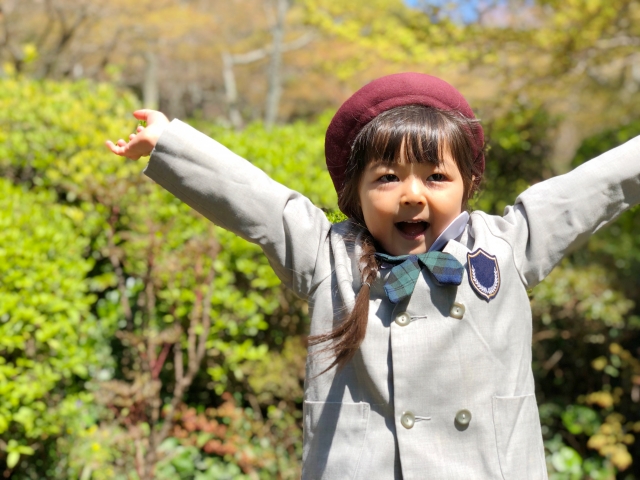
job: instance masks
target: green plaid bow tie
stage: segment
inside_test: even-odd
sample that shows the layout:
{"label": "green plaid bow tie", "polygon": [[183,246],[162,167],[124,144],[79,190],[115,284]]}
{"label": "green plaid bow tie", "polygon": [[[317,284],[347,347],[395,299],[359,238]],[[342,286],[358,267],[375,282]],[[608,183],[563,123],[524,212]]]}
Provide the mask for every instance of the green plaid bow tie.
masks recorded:
{"label": "green plaid bow tie", "polygon": [[432,251],[422,254],[412,255],[392,256],[376,252],[376,257],[387,263],[395,264],[391,271],[384,288],[389,300],[395,304],[412,294],[421,270],[420,263],[427,268],[435,278],[439,285],[460,285],[464,268],[452,254],[436,251]]}

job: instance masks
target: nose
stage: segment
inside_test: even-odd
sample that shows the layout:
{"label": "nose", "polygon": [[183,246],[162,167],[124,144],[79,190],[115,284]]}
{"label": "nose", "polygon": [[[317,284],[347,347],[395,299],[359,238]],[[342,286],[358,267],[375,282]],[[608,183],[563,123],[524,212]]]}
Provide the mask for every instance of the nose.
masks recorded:
{"label": "nose", "polygon": [[419,178],[410,175],[404,182],[401,203],[406,206],[419,205],[426,206],[426,200],[424,184]]}

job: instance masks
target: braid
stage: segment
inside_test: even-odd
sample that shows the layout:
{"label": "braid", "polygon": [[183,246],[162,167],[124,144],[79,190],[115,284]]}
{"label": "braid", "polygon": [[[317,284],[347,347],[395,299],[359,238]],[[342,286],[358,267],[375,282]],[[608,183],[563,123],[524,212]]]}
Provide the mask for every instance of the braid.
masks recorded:
{"label": "braid", "polygon": [[375,254],[376,252],[371,236],[367,234],[363,242],[363,253],[360,259],[360,265],[362,265],[362,286],[356,297],[355,304],[347,319],[328,333],[309,337],[309,346],[314,346],[331,340],[335,340],[332,344],[322,349],[319,353],[329,352],[333,353],[335,357],[332,363],[321,374],[336,366],[340,369],[353,357],[364,339],[366,332],[368,320],[371,284],[375,281],[379,267]]}

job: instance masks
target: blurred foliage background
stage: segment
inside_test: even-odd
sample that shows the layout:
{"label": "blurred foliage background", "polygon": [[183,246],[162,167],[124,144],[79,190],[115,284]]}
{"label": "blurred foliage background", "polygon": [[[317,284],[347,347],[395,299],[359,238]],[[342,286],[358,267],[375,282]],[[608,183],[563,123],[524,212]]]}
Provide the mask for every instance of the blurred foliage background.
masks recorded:
{"label": "blurred foliage background", "polygon": [[[275,179],[307,195],[336,219],[336,196],[324,167],[323,136],[333,111],[359,86],[380,75],[411,70],[437,75],[456,85],[468,98],[488,133],[486,188],[472,206],[498,215],[529,185],[564,172],[640,133],[640,1],[632,0],[355,1],[319,0],[124,0],[0,0],[0,414],[0,477],[15,479],[287,479],[300,477],[301,418],[308,306],[282,288],[259,249],[210,224],[140,174],[145,163],[125,161],[106,152],[102,141],[124,137],[136,127],[129,113],[140,106],[155,107],[182,118],[256,164]],[[565,261],[530,294],[534,316],[533,363],[550,479],[640,479],[640,210],[634,207]]]}

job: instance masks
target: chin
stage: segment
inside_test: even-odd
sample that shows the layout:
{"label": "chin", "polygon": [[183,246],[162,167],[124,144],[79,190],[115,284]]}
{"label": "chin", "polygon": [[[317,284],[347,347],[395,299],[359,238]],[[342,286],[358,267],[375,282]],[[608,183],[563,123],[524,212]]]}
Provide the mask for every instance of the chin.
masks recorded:
{"label": "chin", "polygon": [[415,255],[427,252],[429,247],[425,245],[422,245],[418,246],[398,249],[394,249],[394,251],[400,252],[393,255]]}

